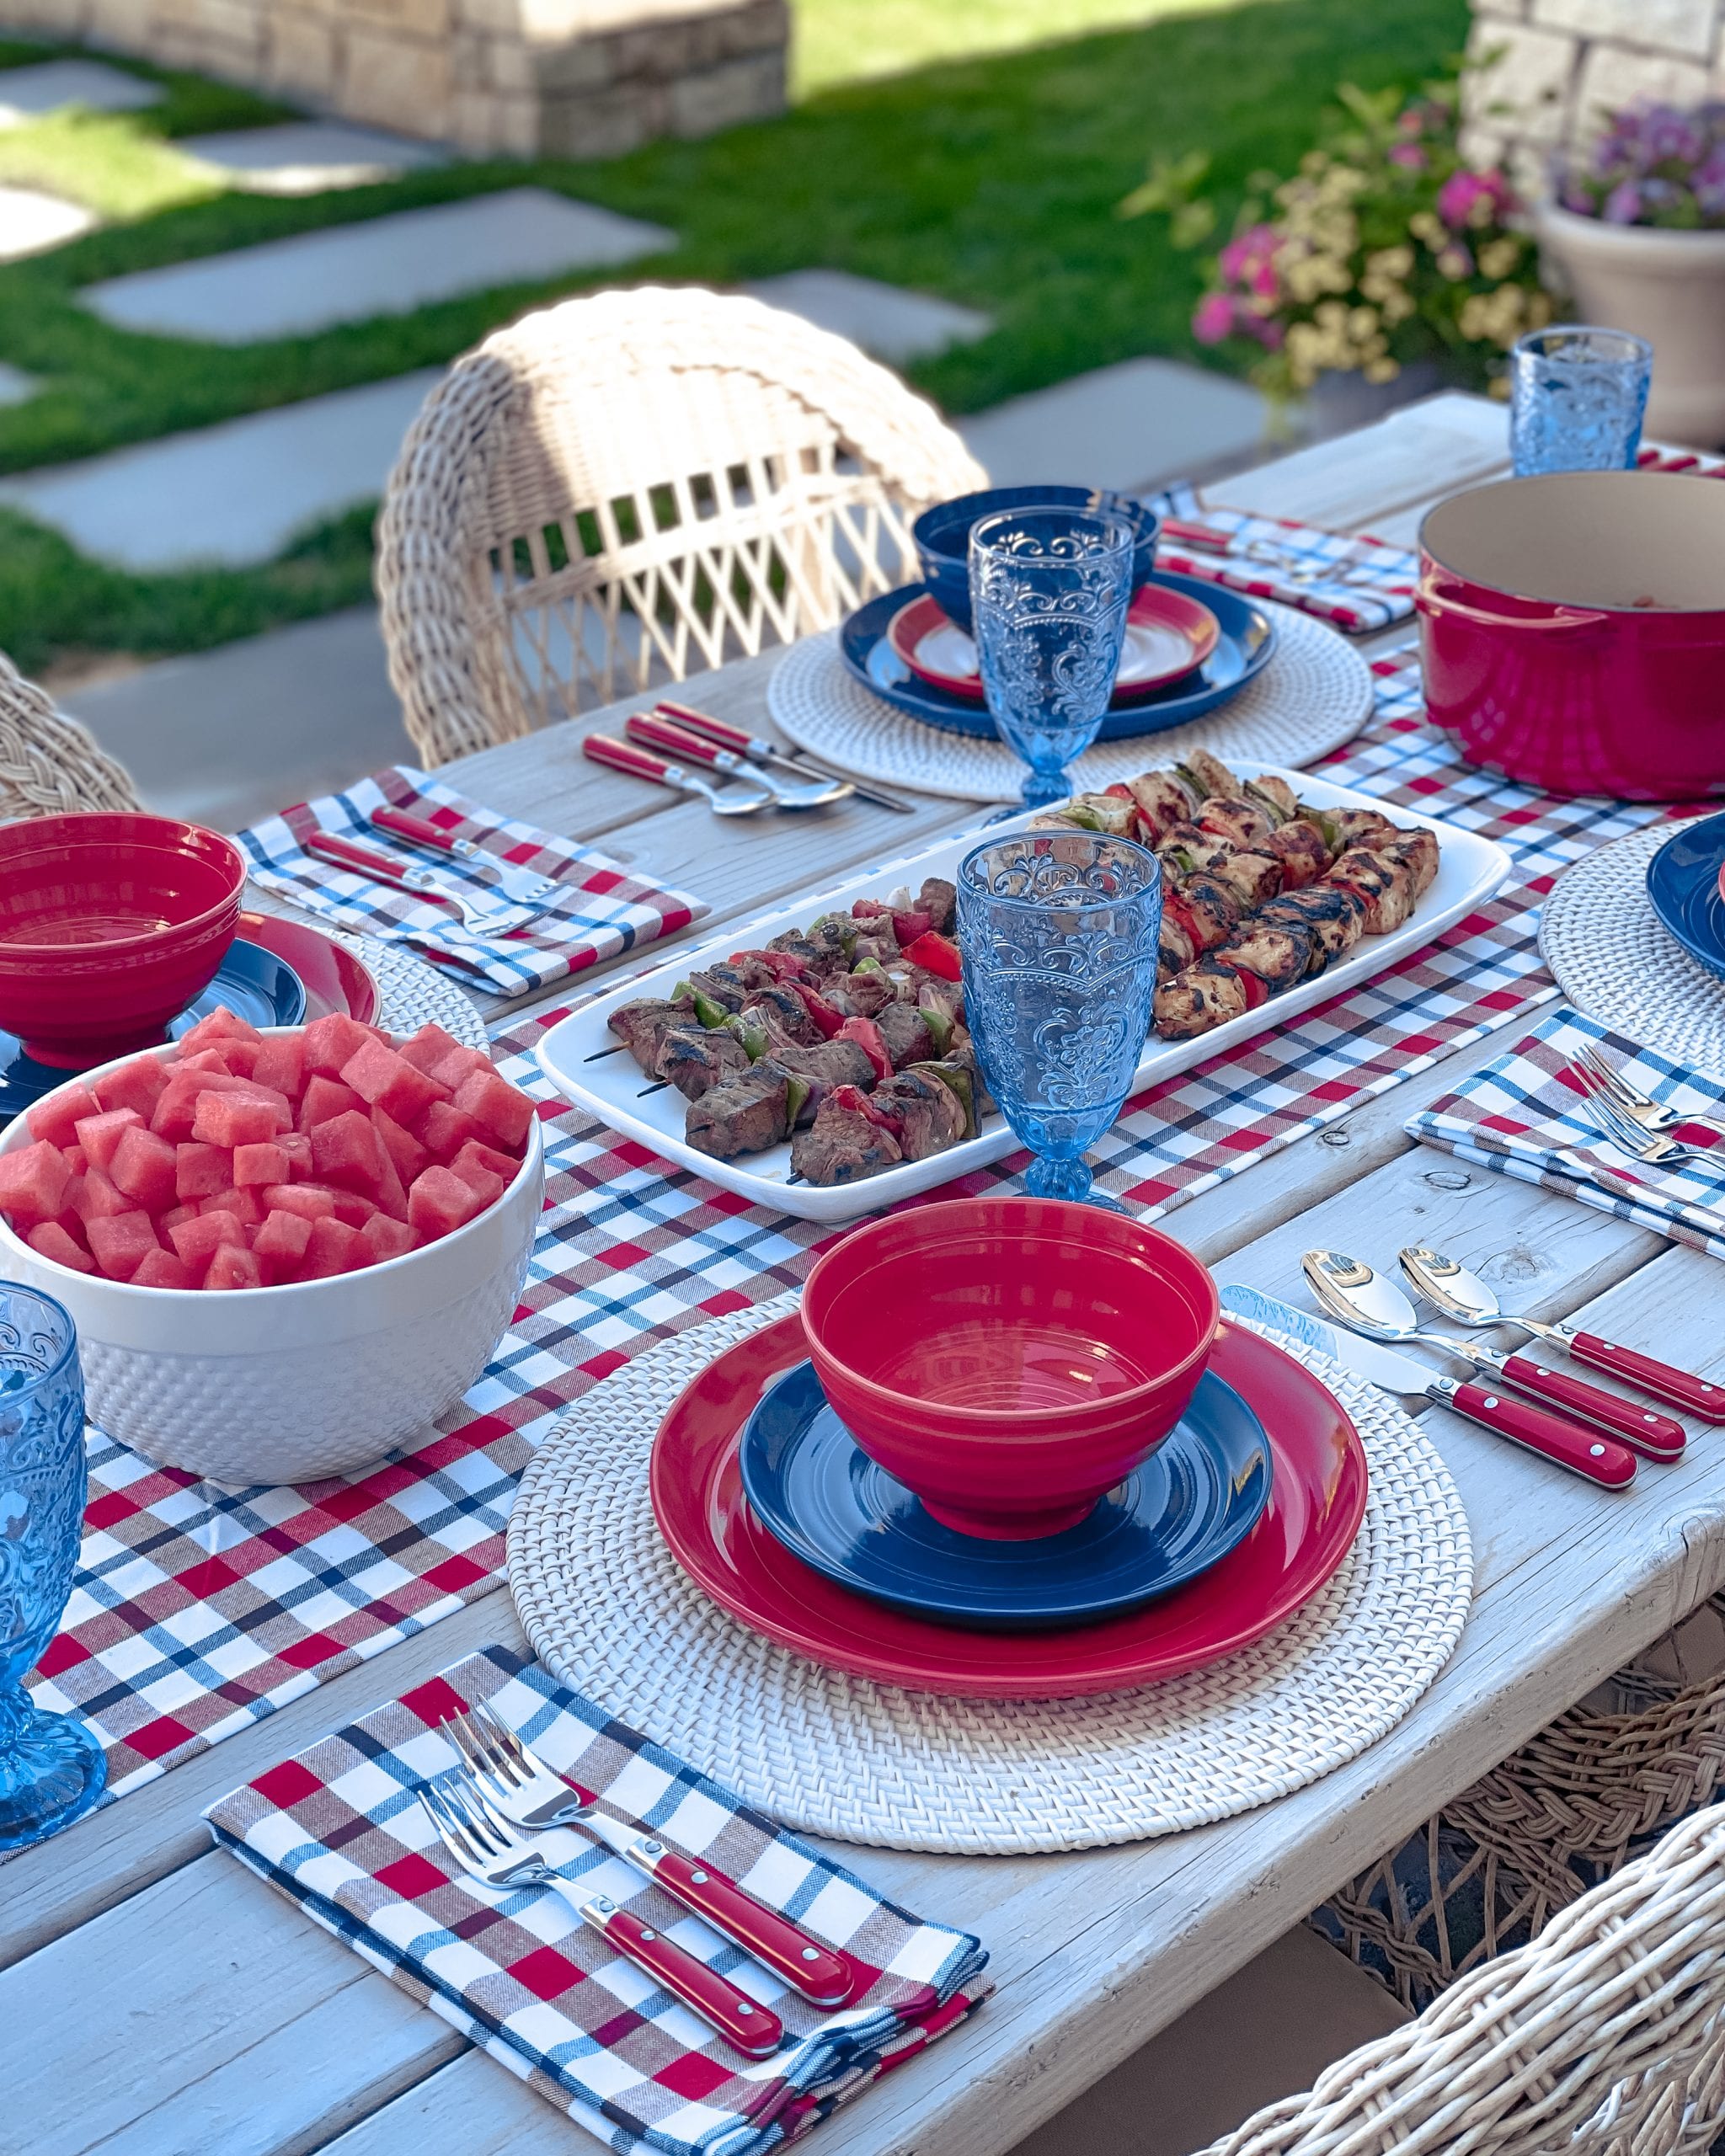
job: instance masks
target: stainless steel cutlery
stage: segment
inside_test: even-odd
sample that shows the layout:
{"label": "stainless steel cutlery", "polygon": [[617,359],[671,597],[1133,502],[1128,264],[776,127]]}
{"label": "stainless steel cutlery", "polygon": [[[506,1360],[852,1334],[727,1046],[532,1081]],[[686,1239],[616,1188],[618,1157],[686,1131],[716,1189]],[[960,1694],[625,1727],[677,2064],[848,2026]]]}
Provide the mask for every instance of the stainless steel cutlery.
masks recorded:
{"label": "stainless steel cutlery", "polygon": [[667,761],[629,742],[590,734],[583,741],[583,753],[590,760],[676,791],[703,797],[714,813],[722,816],[749,815],[772,806],[774,796],[764,782],[758,782],[734,788],[715,785],[681,763]]}
{"label": "stainless steel cutlery", "polygon": [[[732,751],[756,766],[782,769],[805,780],[824,782],[843,776],[824,767],[805,751],[788,752],[766,739],[750,734],[746,730],[677,702],[660,698],[654,706],[655,712],[718,747]],[[914,813],[914,804],[880,787],[854,778],[846,780],[859,799],[900,813]]]}
{"label": "stainless steel cutlery", "polygon": [[564,888],[556,880],[503,861],[471,841],[451,834],[432,822],[389,804],[371,812],[368,820],[378,831],[430,857],[460,863],[467,875],[496,889],[510,901],[541,910],[554,904],[564,894]]}
{"label": "stainless steel cutlery", "polygon": [[357,845],[335,834],[316,830],[301,841],[302,851],[370,881],[398,889],[428,902],[453,909],[466,928],[477,936],[494,937],[529,926],[542,909],[526,906],[474,891],[457,889],[423,867]]}
{"label": "stainless steel cutlery", "polygon": [[855,790],[851,782],[836,777],[810,782],[805,776],[801,785],[788,785],[767,768],[757,766],[731,750],[721,747],[667,718],[654,713],[635,713],[625,722],[627,739],[648,749],[665,750],[686,763],[697,763],[767,788],[777,807],[790,809],[808,809],[830,805],[848,797]]}
{"label": "stainless steel cutlery", "polygon": [[1601,1093],[1635,1124],[1650,1132],[1680,1134],[1688,1127],[1706,1134],[1714,1141],[1725,1141],[1725,1121],[1701,1113],[1685,1112],[1657,1102],[1637,1088],[1622,1072],[1609,1064],[1589,1042],[1578,1050],[1569,1066],[1572,1074],[1592,1091]]}

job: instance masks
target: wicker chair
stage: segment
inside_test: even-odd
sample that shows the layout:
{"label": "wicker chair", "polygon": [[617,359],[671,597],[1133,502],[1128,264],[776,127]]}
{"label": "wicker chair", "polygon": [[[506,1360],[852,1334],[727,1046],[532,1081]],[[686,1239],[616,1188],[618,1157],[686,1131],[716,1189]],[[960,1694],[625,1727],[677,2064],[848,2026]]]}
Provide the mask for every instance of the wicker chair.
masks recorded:
{"label": "wicker chair", "polygon": [[985,483],[985,475],[932,408],[846,341],[753,300],[695,290],[643,289],[579,298],[526,318],[457,361],[411,429],[389,483],[379,526],[377,577],[392,675],[415,747],[430,766],[617,697],[821,628],[914,573],[907,524],[925,505]]}
{"label": "wicker chair", "polygon": [[59,712],[44,691],[22,676],[3,654],[0,654],[0,822],[81,810],[127,811],[143,807],[127,771],[101,749],[84,728]]}

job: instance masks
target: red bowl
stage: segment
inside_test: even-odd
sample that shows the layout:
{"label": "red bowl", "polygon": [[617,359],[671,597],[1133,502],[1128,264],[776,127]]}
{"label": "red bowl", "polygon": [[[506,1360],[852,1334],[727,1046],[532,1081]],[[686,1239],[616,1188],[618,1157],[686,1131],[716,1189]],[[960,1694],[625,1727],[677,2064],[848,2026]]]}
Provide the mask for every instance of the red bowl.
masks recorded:
{"label": "red bowl", "polygon": [[247,870],[243,856],[227,838],[180,819],[149,814],[91,813],[41,818],[0,827],[0,1026],[20,1036],[29,1055],[55,1066],[77,1070],[162,1039],[163,1028],[211,982],[235,935]]}
{"label": "red bowl", "polygon": [[1209,1358],[1220,1315],[1215,1285],[1205,1267],[1167,1236],[1128,1217],[1087,1205],[1021,1197],[945,1202],[887,1216],[851,1234],[819,1260],[805,1286],[802,1315],[814,1364],[833,1407],[866,1454],[918,1496],[935,1518],[960,1532],[1003,1540],[1052,1534],[1075,1524],[1167,1437],[1185,1410]]}

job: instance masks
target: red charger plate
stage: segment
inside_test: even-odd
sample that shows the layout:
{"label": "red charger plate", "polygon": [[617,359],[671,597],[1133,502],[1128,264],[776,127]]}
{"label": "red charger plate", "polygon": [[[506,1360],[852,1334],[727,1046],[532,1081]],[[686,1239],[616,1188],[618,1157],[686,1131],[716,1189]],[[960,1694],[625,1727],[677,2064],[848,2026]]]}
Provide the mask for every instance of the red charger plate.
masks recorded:
{"label": "red charger plate", "polygon": [[253,911],[243,911],[238,917],[238,937],[270,951],[292,968],[306,988],[307,1022],[326,1015],[345,1014],[362,1024],[374,1023],[382,1002],[376,979],[360,961],[348,950],[314,928],[298,921]]}
{"label": "red charger plate", "polygon": [[791,1315],[720,1354],[681,1395],[656,1435],[649,1487],[657,1524],[681,1566],[723,1608],[758,1632],[814,1660],[881,1682],[946,1694],[1010,1698],[1081,1696],[1134,1686],[1196,1668],[1258,1640],[1305,1603],[1332,1576],[1354,1542],[1366,1502],[1367,1466],[1357,1432],[1333,1396],[1296,1361],[1257,1336],[1223,1322],[1209,1367],[1240,1392],[1266,1427],[1274,1466],[1269,1505],[1241,1547],[1188,1588],[1126,1617],[1058,1633],[979,1634],[920,1620],[842,1590],[789,1556],[752,1516],[743,1492],[737,1457],[742,1427],[771,1380],[808,1355],[800,1316]]}
{"label": "red charger plate", "polygon": [[[1213,611],[1196,599],[1167,586],[1146,583],[1135,593],[1128,611],[1129,627],[1172,632],[1185,647],[1178,657],[1164,664],[1135,664],[1130,638],[1111,702],[1127,704],[1180,679],[1209,659],[1220,637],[1220,624]],[[961,636],[932,594],[926,593],[901,607],[889,624],[886,637],[894,652],[912,672],[932,685],[980,703],[985,700],[979,673],[946,670],[921,655],[925,639],[943,630]]]}

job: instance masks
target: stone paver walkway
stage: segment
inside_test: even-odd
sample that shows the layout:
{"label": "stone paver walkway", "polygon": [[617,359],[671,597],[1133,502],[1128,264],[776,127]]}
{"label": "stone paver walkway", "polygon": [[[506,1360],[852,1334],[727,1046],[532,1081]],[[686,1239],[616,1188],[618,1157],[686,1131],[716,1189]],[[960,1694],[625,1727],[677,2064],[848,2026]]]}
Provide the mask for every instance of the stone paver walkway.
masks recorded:
{"label": "stone paver walkway", "polygon": [[30,189],[0,185],[0,261],[13,260],[45,251],[78,237],[93,228],[99,219],[82,205]]}
{"label": "stone paver walkway", "polygon": [[0,129],[22,125],[68,105],[78,104],[99,110],[114,111],[140,109],[161,102],[163,93],[158,85],[99,61],[63,58],[0,71]]}
{"label": "stone paver walkway", "polygon": [[286,238],[188,263],[129,275],[87,288],[84,302],[107,321],[123,328],[228,344],[310,334],[335,324],[410,312],[444,298],[660,253],[676,243],[670,231],[537,188],[523,187]]}
{"label": "stone paver walkway", "polygon": [[88,555],[142,572],[172,569],[198,563],[240,564],[271,559],[305,526],[379,494],[402,438],[441,371],[430,368],[71,464],[32,471],[0,482],[0,499],[62,532]]}
{"label": "stone paver walkway", "polygon": [[978,310],[835,269],[815,268],[794,271],[750,284],[745,289],[756,296],[848,339],[879,358],[898,364],[986,335],[993,326],[991,317]]}
{"label": "stone paver walkway", "polygon": [[1262,439],[1268,414],[1264,399],[1244,383],[1174,360],[1143,357],[1097,370],[958,421],[959,430],[996,485],[1049,483],[1141,489],[1249,454]]}
{"label": "stone paver walkway", "polygon": [[307,120],[180,138],[175,147],[216,168],[228,184],[250,191],[288,195],[301,195],[384,181],[402,173],[447,163],[447,154],[434,145],[339,121]]}

